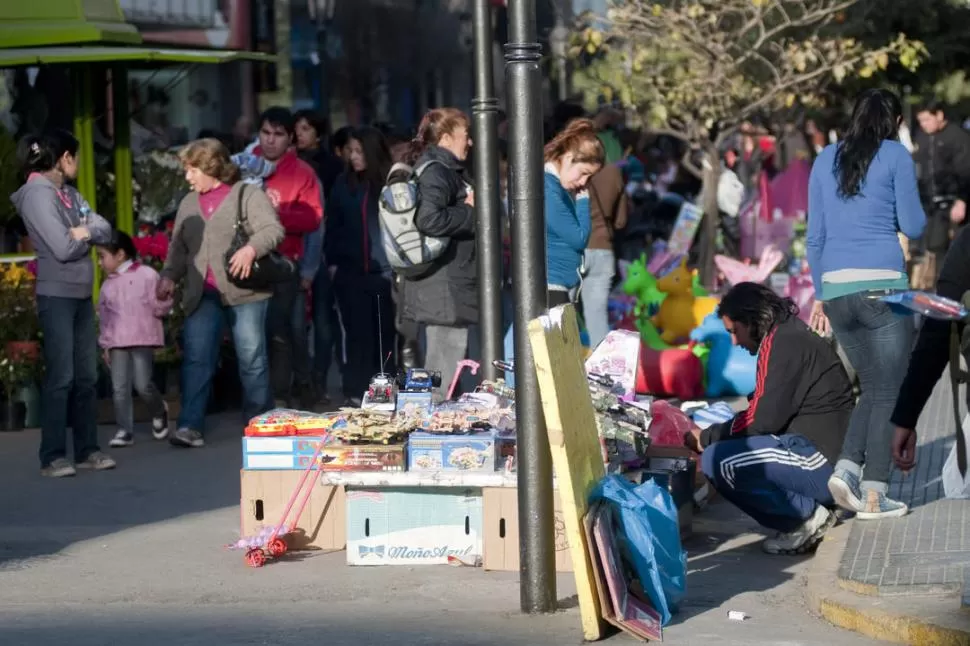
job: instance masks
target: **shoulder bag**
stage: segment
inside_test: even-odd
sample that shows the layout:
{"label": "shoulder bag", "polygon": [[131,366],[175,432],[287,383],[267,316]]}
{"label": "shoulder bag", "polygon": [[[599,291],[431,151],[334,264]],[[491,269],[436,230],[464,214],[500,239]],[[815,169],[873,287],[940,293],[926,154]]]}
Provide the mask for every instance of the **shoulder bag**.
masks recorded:
{"label": "shoulder bag", "polygon": [[234,236],[224,257],[224,267],[227,278],[236,288],[258,291],[270,291],[276,283],[284,282],[293,278],[296,272],[296,266],[294,262],[274,250],[254,260],[249,275],[245,278],[232,275],[230,270],[231,260],[235,253],[249,244],[250,236],[246,229],[247,218],[244,206],[244,196],[247,187],[243,184],[238,193],[238,198],[236,219],[234,227]]}

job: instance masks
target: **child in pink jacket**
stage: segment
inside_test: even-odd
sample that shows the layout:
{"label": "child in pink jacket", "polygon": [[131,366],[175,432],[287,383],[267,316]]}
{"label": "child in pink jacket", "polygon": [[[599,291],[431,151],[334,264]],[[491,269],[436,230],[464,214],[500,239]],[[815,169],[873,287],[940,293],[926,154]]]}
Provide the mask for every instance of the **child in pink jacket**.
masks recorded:
{"label": "child in pink jacket", "polygon": [[169,434],[168,406],[152,381],[154,349],[164,345],[164,333],[161,319],[171,308],[171,300],[161,302],[156,299],[156,285],[160,277],[153,269],[135,261],[136,250],[132,239],[124,232],[114,231],[109,242],[97,247],[100,263],[107,276],[101,288],[99,303],[100,329],[100,345],[110,366],[116,419],[118,430],[109,445],[113,447],[125,447],[134,444],[133,432],[134,428],[132,393],[132,385],[152,411],[152,431],[155,438],[163,441]]}

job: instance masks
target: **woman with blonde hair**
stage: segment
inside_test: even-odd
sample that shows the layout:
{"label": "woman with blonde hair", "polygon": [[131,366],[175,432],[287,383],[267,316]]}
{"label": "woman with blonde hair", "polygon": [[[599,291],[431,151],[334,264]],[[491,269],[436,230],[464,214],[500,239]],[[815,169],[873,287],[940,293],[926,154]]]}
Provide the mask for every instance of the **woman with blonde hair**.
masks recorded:
{"label": "woman with blonde hair", "polygon": [[548,306],[552,307],[572,301],[581,282],[584,254],[591,231],[591,224],[587,186],[589,179],[603,167],[605,154],[594,123],[588,119],[574,119],[546,145],[544,151],[545,164],[544,189],[547,244],[547,274]]}
{"label": "woman with blonde hair", "polygon": [[420,199],[415,216],[415,226],[425,235],[449,239],[448,247],[441,256],[434,260],[430,268],[419,276],[405,278],[401,288],[403,318],[423,325],[425,332],[425,367],[441,371],[443,385],[450,384],[458,362],[467,356],[469,327],[477,323],[479,314],[476,251],[476,224],[472,185],[464,164],[470,148],[469,119],[462,111],[452,108],[440,108],[429,111],[419,124],[417,136],[412,142],[408,158],[414,168],[424,168],[418,179]]}
{"label": "woman with blonde hair", "polygon": [[[237,281],[250,277],[255,261],[269,255],[284,237],[284,230],[270,201],[261,189],[240,181],[240,170],[231,162],[229,150],[216,139],[202,139],[188,144],[179,154],[192,192],[182,200],[177,213],[170,248],[158,287],[158,299],[169,298],[181,281],[181,300],[186,316],[183,328],[183,356],[180,411],[177,431],[169,438],[172,444],[188,447],[204,447],[204,420],[224,327],[228,325],[232,334],[243,392],[243,413],[250,417],[267,410],[271,401],[266,343],[265,321],[271,289],[255,290],[236,286]],[[226,258],[235,238],[237,221],[248,238],[247,243]]]}

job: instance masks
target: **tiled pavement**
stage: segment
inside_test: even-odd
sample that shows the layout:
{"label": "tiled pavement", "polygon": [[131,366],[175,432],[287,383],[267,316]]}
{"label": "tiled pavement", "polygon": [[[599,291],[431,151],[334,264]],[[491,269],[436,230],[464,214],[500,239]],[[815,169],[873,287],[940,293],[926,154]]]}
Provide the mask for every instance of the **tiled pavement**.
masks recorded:
{"label": "tiled pavement", "polygon": [[906,476],[895,470],[890,487],[890,496],[910,504],[912,511],[906,518],[872,522],[854,521],[837,577],[869,594],[894,595],[953,593],[963,591],[965,579],[970,580],[970,500],[943,500],[941,477],[942,467],[954,441],[954,424],[949,380],[946,373],[937,386],[919,422],[918,429],[917,469]]}

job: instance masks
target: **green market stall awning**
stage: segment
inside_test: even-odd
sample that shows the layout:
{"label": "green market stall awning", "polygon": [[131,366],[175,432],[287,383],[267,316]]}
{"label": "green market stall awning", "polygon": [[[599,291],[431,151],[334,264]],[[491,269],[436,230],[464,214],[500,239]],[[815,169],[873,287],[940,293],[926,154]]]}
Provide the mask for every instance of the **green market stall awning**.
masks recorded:
{"label": "green market stall awning", "polygon": [[276,62],[275,56],[259,52],[228,50],[183,49],[136,46],[76,46],[62,47],[0,48],[0,67],[14,67],[65,64],[110,63],[114,64],[137,63],[213,64],[243,61]]}

